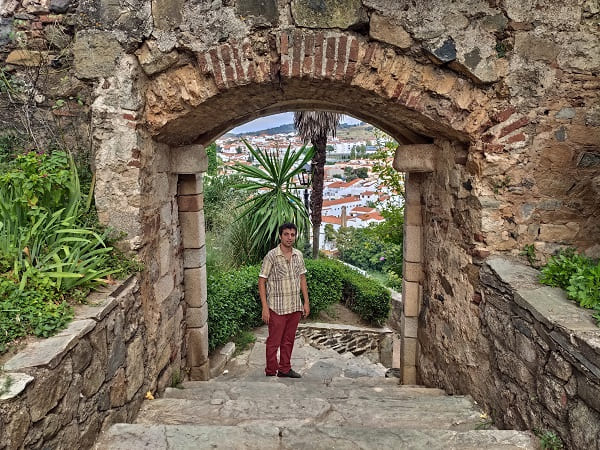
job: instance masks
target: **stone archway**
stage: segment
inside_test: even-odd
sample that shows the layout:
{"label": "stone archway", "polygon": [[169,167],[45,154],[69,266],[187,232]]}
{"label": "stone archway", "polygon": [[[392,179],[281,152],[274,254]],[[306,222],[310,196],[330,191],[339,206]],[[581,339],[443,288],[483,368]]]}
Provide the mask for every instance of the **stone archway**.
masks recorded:
{"label": "stone archway", "polygon": [[[167,67],[148,81],[140,74],[139,98],[145,98],[145,108],[139,116],[123,114],[119,119],[128,121],[130,139],[144,144],[137,157],[150,159],[129,165],[140,171],[140,203],[147,203],[147,197],[162,198],[163,205],[158,208],[161,223],[132,207],[139,221],[137,238],[146,243],[153,232],[163,236],[141,246],[149,259],[153,246],[160,255],[158,278],[150,281],[157,305],[172,297],[183,277],[187,331],[187,365],[193,378],[206,378],[208,367],[205,249],[202,204],[202,173],[207,169],[203,147],[234,126],[263,115],[294,109],[321,109],[345,112],[380,127],[401,142],[395,161],[396,169],[407,172],[405,273],[403,289],[404,305],[403,326],[403,374],[405,383],[416,383],[418,323],[424,281],[422,185],[426,182],[426,175],[440,165],[452,171],[457,161],[461,173],[453,176],[463,182],[469,147],[477,143],[477,134],[490,125],[488,95],[470,82],[450,71],[400,55],[388,46],[367,40],[352,32],[283,32],[273,35],[256,34],[241,42],[228,42],[205,51],[186,56],[185,64]],[[179,266],[170,261],[177,261],[177,255],[167,253],[179,242],[183,249]],[[151,52],[152,43],[147,43],[138,56],[144,68],[144,52]],[[104,172],[111,182],[100,186],[113,187],[117,173]],[[114,221],[114,212],[106,210],[100,212],[108,222]],[[135,70],[133,60],[121,63],[124,69]],[[111,196],[99,189],[96,196],[106,199]],[[172,196],[177,193],[177,216]],[[450,186],[435,186],[429,189],[446,189]],[[123,217],[117,213],[117,221],[123,223]],[[170,223],[161,220],[169,215]],[[156,310],[157,320],[163,316]],[[130,217],[126,222],[135,223]]]}

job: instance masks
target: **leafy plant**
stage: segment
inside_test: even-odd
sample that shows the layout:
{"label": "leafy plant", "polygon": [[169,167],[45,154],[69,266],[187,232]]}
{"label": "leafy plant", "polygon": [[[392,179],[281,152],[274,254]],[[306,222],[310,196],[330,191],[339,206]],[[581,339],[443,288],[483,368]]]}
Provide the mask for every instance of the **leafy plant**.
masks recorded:
{"label": "leafy plant", "polygon": [[563,443],[559,436],[554,432],[549,430],[545,430],[533,429],[534,433],[540,440],[540,445],[542,449],[555,450],[560,450],[564,448]]}
{"label": "leafy plant", "polygon": [[306,278],[310,299],[310,306],[311,310],[310,317],[317,317],[320,311],[325,310],[333,304],[340,302],[342,295],[342,290],[343,286],[342,282],[341,271],[345,270],[344,266],[338,262],[322,258],[317,260],[306,260],[305,263],[307,270]]}
{"label": "leafy plant", "polygon": [[533,244],[528,244],[530,245],[525,245],[521,254],[526,257],[531,266],[535,265],[537,257],[536,256],[535,248]]}
{"label": "leafy plant", "polygon": [[[546,265],[541,271],[540,282],[549,286],[560,287],[566,290],[568,298],[577,302],[581,307],[600,310],[600,262],[596,262],[582,255],[577,254],[573,249],[569,249],[551,257]],[[600,321],[600,312],[595,312],[594,317]]]}
{"label": "leafy plant", "polygon": [[250,226],[251,249],[260,259],[278,243],[278,227],[285,222],[295,223],[298,228],[298,235],[301,236],[309,221],[307,213],[302,201],[294,192],[299,188],[294,181],[295,177],[302,171],[304,165],[313,157],[313,149],[307,150],[304,146],[298,151],[292,151],[290,145],[280,160],[278,153],[253,148],[248,142],[244,141],[250,153],[259,163],[261,167],[247,166],[238,164],[232,168],[245,178],[245,182],[235,186],[251,195],[240,207],[244,208],[240,218],[248,218]]}

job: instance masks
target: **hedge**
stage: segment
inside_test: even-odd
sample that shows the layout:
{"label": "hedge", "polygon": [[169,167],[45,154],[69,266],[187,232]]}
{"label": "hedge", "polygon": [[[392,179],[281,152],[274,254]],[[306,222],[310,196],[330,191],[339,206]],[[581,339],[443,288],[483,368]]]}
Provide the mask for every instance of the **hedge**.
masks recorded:
{"label": "hedge", "polygon": [[[383,324],[389,315],[391,300],[390,292],[375,281],[365,277],[334,260],[321,259],[317,260],[306,260],[308,289],[310,297],[311,311],[310,317],[314,317],[331,305],[341,301],[363,318],[377,325]],[[248,266],[237,270],[209,273],[208,280],[208,304],[209,350],[213,350],[220,345],[224,344],[237,334],[262,324],[260,299],[258,293],[258,278],[260,266]]]}
{"label": "hedge", "polygon": [[358,314],[364,319],[378,326],[383,325],[389,316],[391,309],[391,296],[390,291],[373,279],[367,278],[348,268],[344,268],[342,272],[343,290],[343,303],[350,309]]}

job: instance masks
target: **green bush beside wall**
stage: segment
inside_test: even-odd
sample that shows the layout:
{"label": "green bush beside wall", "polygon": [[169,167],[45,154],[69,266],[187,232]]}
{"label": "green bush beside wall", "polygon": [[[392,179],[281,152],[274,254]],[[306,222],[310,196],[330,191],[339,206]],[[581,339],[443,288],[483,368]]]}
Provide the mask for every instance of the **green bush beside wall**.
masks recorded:
{"label": "green bush beside wall", "polygon": [[[341,301],[363,318],[377,325],[383,324],[389,315],[391,300],[389,291],[373,280],[365,277],[334,260],[320,259],[318,260],[306,260],[307,278],[311,307],[311,317],[315,317],[329,306]],[[214,271],[208,274],[208,303],[209,351],[227,342],[234,336],[245,330],[258,326],[262,323],[260,299],[258,293],[258,278],[260,266],[248,266],[243,268],[224,272]]]}

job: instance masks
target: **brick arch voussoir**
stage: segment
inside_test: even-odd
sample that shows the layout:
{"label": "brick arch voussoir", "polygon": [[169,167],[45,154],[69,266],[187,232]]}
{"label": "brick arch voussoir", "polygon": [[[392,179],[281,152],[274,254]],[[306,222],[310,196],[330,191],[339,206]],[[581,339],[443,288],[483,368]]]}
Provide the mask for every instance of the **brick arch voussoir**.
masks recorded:
{"label": "brick arch voussoir", "polygon": [[[194,136],[181,133],[185,127],[178,123],[199,118],[196,112],[199,108],[210,109],[212,101],[220,96],[235,96],[243,92],[247,99],[237,98],[238,103],[259,100],[263,94],[273,102],[288,100],[285,91],[291,85],[306,86],[308,101],[311,87],[322,85],[356,88],[381,98],[381,102],[401,107],[401,121],[417,133],[433,137],[444,135],[458,140],[475,142],[480,133],[494,125],[488,110],[490,103],[489,94],[468,80],[445,68],[419,62],[401,53],[389,45],[367,40],[362,36],[348,32],[291,30],[287,32],[250,36],[241,41],[232,40],[196,54],[196,61],[184,66],[173,68],[157,76],[148,86],[145,120],[151,134],[160,140],[168,141],[177,135],[183,142],[193,140]],[[218,121],[218,110],[214,110],[214,120]]]}

